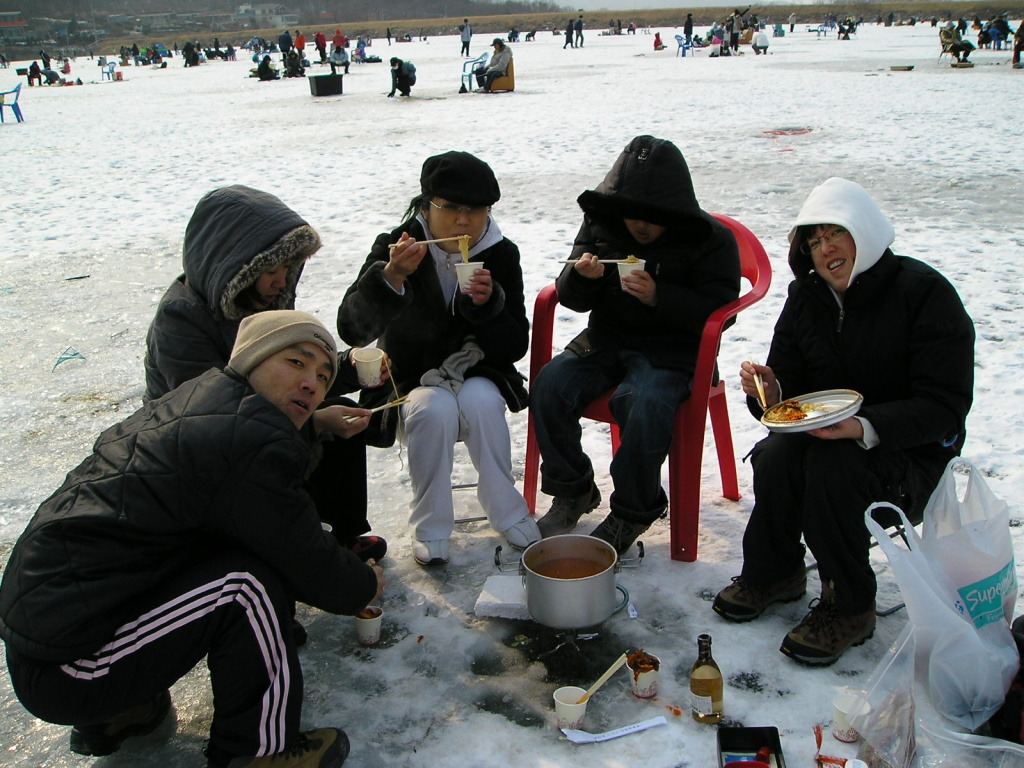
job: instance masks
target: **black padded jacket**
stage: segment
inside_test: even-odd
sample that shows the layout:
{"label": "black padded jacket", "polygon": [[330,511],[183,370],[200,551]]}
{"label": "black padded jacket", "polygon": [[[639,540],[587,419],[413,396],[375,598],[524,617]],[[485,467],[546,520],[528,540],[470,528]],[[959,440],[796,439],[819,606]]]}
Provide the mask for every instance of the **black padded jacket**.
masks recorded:
{"label": "black padded jacket", "polygon": [[136,610],[137,597],[156,585],[171,580],[185,566],[221,549],[246,549],[276,570],[292,598],[335,614],[356,614],[375,596],[375,572],[322,529],[315,507],[302,486],[311,448],[287,417],[234,373],[211,370],[146,406],[100,435],[90,456],[68,475],[61,487],[41,505],[12,551],[0,587],[0,635],[16,653],[42,661],[69,662],[97,651]]}

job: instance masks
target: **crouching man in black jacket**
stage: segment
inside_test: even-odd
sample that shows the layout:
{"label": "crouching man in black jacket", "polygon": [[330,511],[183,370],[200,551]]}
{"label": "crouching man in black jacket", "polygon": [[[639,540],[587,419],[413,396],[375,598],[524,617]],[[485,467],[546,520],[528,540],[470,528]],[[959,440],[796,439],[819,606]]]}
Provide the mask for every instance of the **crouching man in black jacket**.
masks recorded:
{"label": "crouching man in black jacket", "polygon": [[348,737],[338,728],[299,732],[303,677],[290,627],[291,599],[337,614],[353,614],[378,599],[385,582],[381,568],[363,562],[323,530],[314,505],[302,486],[311,450],[299,430],[321,402],[336,375],[337,348],[331,334],[312,315],[292,310],[262,312],[242,320],[228,366],[189,381],[102,433],[91,454],[41,506],[13,549],[0,586],[0,629],[14,690],[28,711],[49,722],[72,725],[71,750],[82,755],[114,753],[125,738],[155,730],[170,709],[169,687],[206,657],[215,701],[207,756],[209,766],[341,766],[348,753]]}

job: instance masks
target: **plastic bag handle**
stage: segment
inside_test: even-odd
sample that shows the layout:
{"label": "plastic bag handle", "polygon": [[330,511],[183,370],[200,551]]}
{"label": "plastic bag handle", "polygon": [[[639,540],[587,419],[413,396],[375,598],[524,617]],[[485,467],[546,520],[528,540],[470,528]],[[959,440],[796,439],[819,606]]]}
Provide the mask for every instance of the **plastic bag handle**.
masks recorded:
{"label": "plastic bag handle", "polygon": [[882,552],[891,560],[893,555],[900,549],[893,539],[885,533],[885,529],[874,519],[872,514],[875,509],[888,509],[897,513],[901,520],[907,533],[909,544],[910,551],[917,551],[917,533],[901,508],[888,502],[878,502],[870,504],[865,511],[865,524],[869,532],[875,539]]}

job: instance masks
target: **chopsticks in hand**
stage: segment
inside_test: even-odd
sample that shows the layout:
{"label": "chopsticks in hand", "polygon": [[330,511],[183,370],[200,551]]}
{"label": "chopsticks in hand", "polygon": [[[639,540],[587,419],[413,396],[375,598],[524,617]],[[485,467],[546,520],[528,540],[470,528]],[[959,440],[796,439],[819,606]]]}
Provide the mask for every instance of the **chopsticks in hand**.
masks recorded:
{"label": "chopsticks in hand", "polygon": [[[765,394],[763,378],[760,373],[755,370],[753,374],[753,378],[758,392],[759,399],[762,409],[766,411],[768,407]],[[746,361],[752,366],[756,365],[753,360]]]}
{"label": "chopsticks in hand", "polygon": [[[407,401],[409,395],[405,395],[380,406],[370,409],[370,414],[390,408],[402,405]],[[364,416],[352,415],[343,417],[344,420],[350,423],[357,421]]]}

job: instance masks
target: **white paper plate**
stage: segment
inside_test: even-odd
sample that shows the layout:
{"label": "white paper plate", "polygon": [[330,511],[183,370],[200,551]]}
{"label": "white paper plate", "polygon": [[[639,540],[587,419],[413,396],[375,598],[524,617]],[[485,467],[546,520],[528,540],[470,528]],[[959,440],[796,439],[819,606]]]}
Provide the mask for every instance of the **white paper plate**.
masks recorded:
{"label": "white paper plate", "polygon": [[761,417],[761,423],[773,432],[788,433],[803,432],[832,425],[852,416],[859,412],[864,397],[856,391],[844,389],[835,389],[816,392],[790,399],[784,402],[797,401],[801,406],[810,407],[803,419],[792,421],[774,421],[770,419],[772,412],[779,407],[781,403],[771,407]]}

